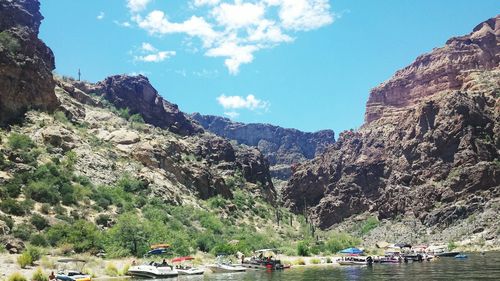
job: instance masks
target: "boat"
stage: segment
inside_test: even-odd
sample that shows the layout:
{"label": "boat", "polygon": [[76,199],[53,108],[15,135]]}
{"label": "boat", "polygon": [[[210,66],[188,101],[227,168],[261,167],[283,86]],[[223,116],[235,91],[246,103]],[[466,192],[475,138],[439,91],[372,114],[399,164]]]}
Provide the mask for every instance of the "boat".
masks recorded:
{"label": "boat", "polygon": [[350,256],[348,257],[344,257],[340,260],[337,262],[341,265],[371,265],[373,262],[373,258],[370,256]]}
{"label": "boat", "polygon": [[234,265],[229,262],[224,256],[218,256],[216,259],[216,263],[211,265],[206,266],[213,272],[216,273],[227,273],[244,272],[248,269],[240,265]]}
{"label": "boat", "polygon": [[467,255],[463,254],[458,254],[454,256],[454,258],[459,259],[466,259],[469,257]]}
{"label": "boat", "polygon": [[[157,263],[153,261],[146,264],[140,265],[134,265],[129,268],[126,274],[133,277],[148,278],[156,279],[159,278],[164,278],[177,277],[180,273],[176,270],[164,260],[162,263]],[[160,255],[166,253],[170,245],[166,244],[151,245],[151,250],[145,254],[145,257],[156,255]]]}
{"label": "boat", "polygon": [[434,253],[435,256],[442,257],[455,257],[455,256],[460,254],[460,252],[456,251],[452,251],[448,252],[442,252]]}
{"label": "boat", "polygon": [[276,258],[278,251],[277,249],[262,249],[254,252],[254,256],[249,259],[243,259],[240,265],[241,266],[246,268],[257,269],[278,270],[282,270],[289,267],[285,267],[280,260]]}
{"label": "boat", "polygon": [[374,261],[375,263],[386,264],[398,264],[402,262],[403,260],[403,258],[399,256],[390,255],[386,255],[386,256],[375,258]]}
{"label": "boat", "polygon": [[186,261],[188,261],[195,260],[193,259],[195,258],[187,256],[189,257],[180,257],[172,259],[172,263],[182,263],[180,264],[175,266],[175,269],[178,271],[179,275],[200,275],[204,274],[205,270],[200,268],[193,267],[193,266],[181,264]]}
{"label": "boat", "polygon": [[66,268],[57,270],[56,279],[62,281],[91,281],[91,276],[87,274],[82,273],[84,267],[86,263],[86,260],[80,259],[61,259],[57,261],[60,264],[65,264],[65,268],[68,264],[77,264],[81,263],[82,264],[79,270],[73,269],[68,269]]}
{"label": "boat", "polygon": [[172,266],[158,264],[151,262],[150,264],[146,264],[135,266],[130,267],[127,273],[127,275],[134,277],[147,278],[157,279],[175,277],[179,276],[179,272],[171,267]]}

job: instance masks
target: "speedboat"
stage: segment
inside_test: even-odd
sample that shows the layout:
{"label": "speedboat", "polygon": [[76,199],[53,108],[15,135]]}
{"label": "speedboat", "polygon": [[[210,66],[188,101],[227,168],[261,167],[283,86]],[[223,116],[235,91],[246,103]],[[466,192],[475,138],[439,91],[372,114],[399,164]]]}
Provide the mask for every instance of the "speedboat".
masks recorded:
{"label": "speedboat", "polygon": [[380,257],[375,259],[374,262],[382,264],[398,264],[402,262],[404,260],[399,256],[383,256],[385,257]]}
{"label": "speedboat", "polygon": [[182,263],[174,267],[178,271],[179,275],[200,275],[204,274],[205,270],[200,268],[197,268],[193,266],[182,264],[183,262],[188,261],[195,260],[193,259],[195,258],[187,256],[189,257],[180,257],[172,259],[172,263]]}
{"label": "speedboat", "polygon": [[58,260],[59,265],[60,264],[64,264],[64,267],[67,267],[68,265],[77,267],[75,266],[78,264],[82,264],[79,270],[76,270],[72,268],[69,269],[67,268],[60,269],[60,266],[56,275],[56,279],[62,281],[91,281],[91,276],[87,274],[82,273],[83,268],[86,264],[86,260],[80,259],[73,259],[69,258],[67,259],[62,259]]}
{"label": "speedboat", "polygon": [[353,256],[351,257],[345,257],[338,261],[339,264],[342,265],[371,265],[373,262],[373,258],[370,256],[366,257],[362,256]]}
{"label": "speedboat", "polygon": [[222,256],[218,256],[216,259],[216,264],[206,266],[213,272],[216,273],[227,273],[242,272],[246,271],[246,268],[239,265],[234,265],[232,264]]}
{"label": "speedboat", "polygon": [[148,278],[158,279],[159,278],[164,278],[177,277],[180,273],[175,269],[170,266],[165,266],[151,262],[153,263],[129,267],[127,275],[135,277]]}
{"label": "speedboat", "polygon": [[56,279],[62,281],[91,281],[91,276],[75,270],[62,270],[64,271],[59,271],[56,276]]}
{"label": "speedboat", "polygon": [[280,270],[285,269],[285,267],[280,260],[276,258],[278,251],[277,249],[261,249],[263,250],[258,250],[254,252],[254,256],[249,259],[244,259],[240,265],[241,266],[246,268],[257,269]]}
{"label": "speedboat", "polygon": [[227,264],[221,263],[217,263],[215,264],[206,266],[213,272],[216,273],[228,273],[241,272],[245,272],[246,270],[246,268],[238,265]]}

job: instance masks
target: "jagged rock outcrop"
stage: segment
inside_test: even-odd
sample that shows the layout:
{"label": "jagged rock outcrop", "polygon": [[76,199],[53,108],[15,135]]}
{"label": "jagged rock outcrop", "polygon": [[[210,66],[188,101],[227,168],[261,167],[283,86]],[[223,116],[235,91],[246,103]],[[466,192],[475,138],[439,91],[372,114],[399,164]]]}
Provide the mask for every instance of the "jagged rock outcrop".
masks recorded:
{"label": "jagged rock outcrop", "polygon": [[447,41],[445,46],[434,50],[430,53],[420,56],[410,65],[396,72],[394,76],[371,91],[367,105],[365,116],[365,121],[369,123],[382,117],[393,114],[397,115],[400,108],[417,103],[430,96],[444,90],[456,90],[461,89],[470,71],[481,70],[489,70],[497,68],[500,62],[500,45],[498,44],[500,35],[500,17],[498,16],[482,23],[475,27],[469,35],[451,38]]}
{"label": "jagged rock outcrop", "polygon": [[291,173],[290,169],[291,165],[314,157],[325,150],[326,147],[334,143],[334,132],[330,130],[324,130],[312,133],[304,132],[294,129],[288,129],[268,124],[246,124],[232,121],[226,118],[196,113],[190,116],[198,122],[205,129],[213,133],[226,138],[237,141],[238,143],[256,147],[264,154],[272,167],[273,177],[287,180]]}
{"label": "jagged rock outcrop", "polygon": [[[367,122],[360,130],[343,132],[335,144],[314,160],[298,165],[283,192],[286,205],[298,213],[306,210],[316,224],[323,228],[327,228],[347,218],[367,211],[378,215],[379,219],[392,218],[403,215],[415,217],[427,226],[447,226],[484,210],[485,203],[500,197],[500,134],[500,112],[499,21],[498,17],[489,20],[475,28],[471,35],[449,40],[447,46],[417,59],[415,63],[397,73],[395,77],[373,90],[367,105]],[[378,107],[383,114],[374,114],[375,101]]]}
{"label": "jagged rock outcrop", "polygon": [[14,1],[0,0],[0,126],[4,126],[21,119],[28,109],[54,110],[59,104],[54,92],[54,83],[51,71],[55,68],[53,52],[38,38],[39,27],[43,18],[39,10],[40,4],[38,0],[18,0]]}
{"label": "jagged rock outcrop", "polygon": [[118,108],[128,108],[131,114],[140,114],[146,122],[160,128],[167,129],[175,133],[183,135],[191,135],[201,132],[202,128],[198,127],[179,110],[177,105],[173,104],[162,98],[150,83],[147,77],[140,75],[136,76],[120,75],[115,75],[107,78],[96,85],[96,91],[104,96],[104,98]]}

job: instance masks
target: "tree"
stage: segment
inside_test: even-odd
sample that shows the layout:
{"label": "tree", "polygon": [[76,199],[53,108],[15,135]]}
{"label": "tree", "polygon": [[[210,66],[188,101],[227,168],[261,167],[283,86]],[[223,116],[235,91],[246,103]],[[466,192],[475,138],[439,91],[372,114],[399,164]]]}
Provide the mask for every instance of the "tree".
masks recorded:
{"label": "tree", "polygon": [[142,221],[136,214],[130,213],[125,213],[119,217],[116,224],[112,227],[108,233],[109,244],[113,244],[127,250],[131,254],[136,256],[140,256],[145,253],[147,239],[146,235],[141,225]]}

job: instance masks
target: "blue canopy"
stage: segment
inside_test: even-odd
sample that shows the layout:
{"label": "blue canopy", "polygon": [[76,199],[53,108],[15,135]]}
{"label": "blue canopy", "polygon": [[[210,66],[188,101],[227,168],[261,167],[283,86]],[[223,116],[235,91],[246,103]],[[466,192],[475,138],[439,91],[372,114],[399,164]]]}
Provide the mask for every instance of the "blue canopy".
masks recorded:
{"label": "blue canopy", "polygon": [[362,254],[363,252],[364,251],[357,248],[346,248],[348,249],[341,250],[340,253],[349,254]]}
{"label": "blue canopy", "polygon": [[163,248],[157,248],[159,249],[154,249],[146,253],[148,254],[145,255],[158,255],[163,254],[167,252],[167,249]]}

